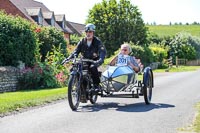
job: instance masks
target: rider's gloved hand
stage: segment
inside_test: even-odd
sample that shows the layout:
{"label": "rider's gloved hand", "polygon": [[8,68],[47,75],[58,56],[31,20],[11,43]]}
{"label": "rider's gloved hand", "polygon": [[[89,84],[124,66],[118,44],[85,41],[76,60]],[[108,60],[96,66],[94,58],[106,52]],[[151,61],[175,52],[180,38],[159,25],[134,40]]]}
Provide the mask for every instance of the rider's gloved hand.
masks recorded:
{"label": "rider's gloved hand", "polygon": [[100,58],[100,59],[96,61],[95,60],[93,64],[98,67],[99,66],[104,62],[103,59]]}

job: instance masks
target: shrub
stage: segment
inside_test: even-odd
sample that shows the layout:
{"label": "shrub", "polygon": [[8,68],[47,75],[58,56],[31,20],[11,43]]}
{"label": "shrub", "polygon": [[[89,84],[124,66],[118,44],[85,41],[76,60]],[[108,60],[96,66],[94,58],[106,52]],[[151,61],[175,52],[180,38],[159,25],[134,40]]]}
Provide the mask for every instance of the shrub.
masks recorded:
{"label": "shrub", "polygon": [[42,86],[42,76],[43,72],[42,68],[38,65],[33,66],[35,67],[27,67],[21,70],[20,74],[21,74],[18,79],[18,90],[34,89],[39,88]]}
{"label": "shrub", "polygon": [[[189,60],[195,59],[199,56],[196,54],[200,51],[197,50],[199,50],[198,43],[197,44],[192,41],[191,40],[191,36],[188,34],[184,32],[179,32],[181,33],[178,33],[175,37],[170,43],[170,52],[174,55],[179,57],[180,58],[188,59]],[[191,43],[192,42],[194,43]]]}
{"label": "shrub", "polygon": [[9,65],[16,66],[18,65],[18,61],[22,61],[23,62],[28,66],[33,66],[36,61],[36,59],[35,57],[37,53],[38,47],[37,41],[36,41],[34,32],[33,31],[31,25],[31,23],[26,20],[21,18],[22,17],[14,17],[10,15],[6,15],[5,13],[0,11],[0,57],[0,65]]}
{"label": "shrub", "polygon": [[43,62],[39,62],[33,67],[32,68],[28,67],[21,71],[21,75],[18,80],[19,81],[19,85],[18,89],[20,90],[29,89],[48,88],[52,88],[65,86],[67,85],[67,81],[68,69],[60,64],[60,63],[64,58],[63,53],[62,55],[60,47],[56,48],[53,46],[52,52],[48,53],[45,61]]}
{"label": "shrub", "polygon": [[70,45],[75,45],[79,42],[82,37],[77,36],[79,35],[73,34],[71,35],[70,36]]}
{"label": "shrub", "polygon": [[40,51],[41,57],[41,61],[44,62],[46,58],[47,53],[52,51],[53,47],[53,46],[58,47],[60,45],[62,49],[61,53],[62,52],[65,56],[66,54],[66,46],[67,44],[65,39],[64,38],[63,33],[60,33],[62,32],[58,30],[54,27],[36,27],[34,31],[35,31],[36,35],[37,38],[40,45]]}
{"label": "shrub", "polygon": [[199,59],[200,59],[200,38],[195,36],[188,35],[188,43],[192,45],[190,46],[193,46],[195,48],[196,54],[196,58]]}
{"label": "shrub", "polygon": [[[61,46],[57,47],[57,49],[54,45],[51,53],[50,51],[47,55],[45,62],[44,62],[51,70],[52,75],[51,76],[55,78],[56,82],[56,85],[61,87],[62,86],[66,86],[67,84],[68,70],[69,69],[62,65],[61,64],[62,60],[65,58],[61,51],[62,51]],[[45,77],[45,82],[50,83],[47,78],[48,78],[48,75],[46,79]]]}
{"label": "shrub", "polygon": [[152,52],[153,56],[153,61],[156,62],[160,62],[160,63],[164,61],[162,60],[167,58],[167,54],[168,52],[167,48],[164,48],[163,46],[155,44],[151,44],[149,47]]}
{"label": "shrub", "polygon": [[68,45],[67,48],[67,56],[68,56],[75,50],[76,46],[77,45]]}
{"label": "shrub", "polygon": [[196,51],[194,47],[190,45],[183,44],[182,46],[181,44],[181,51],[183,51],[179,53],[179,58],[182,58],[190,60],[196,59],[197,52]]}
{"label": "shrub", "polygon": [[152,61],[153,63],[153,56],[152,52],[149,48],[149,47],[144,46],[144,47],[136,45],[131,42],[130,44],[132,49],[132,53],[129,55],[134,56],[137,58],[141,59],[142,64],[145,66],[149,65]]}

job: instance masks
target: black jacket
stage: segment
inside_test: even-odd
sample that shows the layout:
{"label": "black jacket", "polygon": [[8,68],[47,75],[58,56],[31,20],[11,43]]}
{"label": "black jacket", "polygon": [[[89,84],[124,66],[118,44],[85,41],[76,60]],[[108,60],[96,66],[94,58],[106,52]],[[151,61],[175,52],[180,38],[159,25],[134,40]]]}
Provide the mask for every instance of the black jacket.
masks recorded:
{"label": "black jacket", "polygon": [[103,61],[99,64],[102,64],[106,55],[106,50],[100,39],[94,36],[94,38],[93,39],[90,47],[89,48],[87,44],[87,40],[88,39],[84,38],[80,41],[79,41],[75,50],[70,56],[69,58],[72,58],[73,54],[74,55],[78,56],[80,52],[81,54],[84,58],[89,59],[95,60],[95,61],[100,59],[101,60]]}

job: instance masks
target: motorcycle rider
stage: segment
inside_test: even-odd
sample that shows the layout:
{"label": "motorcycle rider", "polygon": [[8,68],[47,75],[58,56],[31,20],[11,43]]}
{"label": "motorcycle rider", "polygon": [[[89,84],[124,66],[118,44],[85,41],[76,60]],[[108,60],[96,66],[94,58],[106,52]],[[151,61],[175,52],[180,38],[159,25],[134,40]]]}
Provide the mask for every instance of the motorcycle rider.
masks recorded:
{"label": "motorcycle rider", "polygon": [[68,60],[72,58],[73,58],[74,54],[76,56],[78,56],[80,52],[82,56],[82,57],[86,59],[90,59],[94,60],[94,63],[90,64],[89,69],[90,73],[91,71],[91,76],[94,84],[95,90],[96,92],[100,91],[100,87],[99,86],[100,80],[98,70],[97,68],[102,64],[103,64],[105,56],[106,56],[106,50],[100,39],[98,37],[94,36],[95,30],[95,25],[90,23],[85,26],[85,30],[86,36],[79,41],[76,48],[75,49],[70,56],[66,59],[64,60]]}

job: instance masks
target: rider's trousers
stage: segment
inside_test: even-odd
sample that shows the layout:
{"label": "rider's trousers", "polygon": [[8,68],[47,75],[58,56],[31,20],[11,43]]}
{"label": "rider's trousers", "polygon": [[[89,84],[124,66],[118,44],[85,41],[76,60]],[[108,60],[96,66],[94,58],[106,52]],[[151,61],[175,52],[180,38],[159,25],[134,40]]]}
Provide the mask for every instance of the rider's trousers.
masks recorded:
{"label": "rider's trousers", "polygon": [[94,85],[98,86],[100,82],[100,80],[98,70],[96,66],[92,65],[89,67],[89,71],[91,72],[91,77],[93,81]]}

